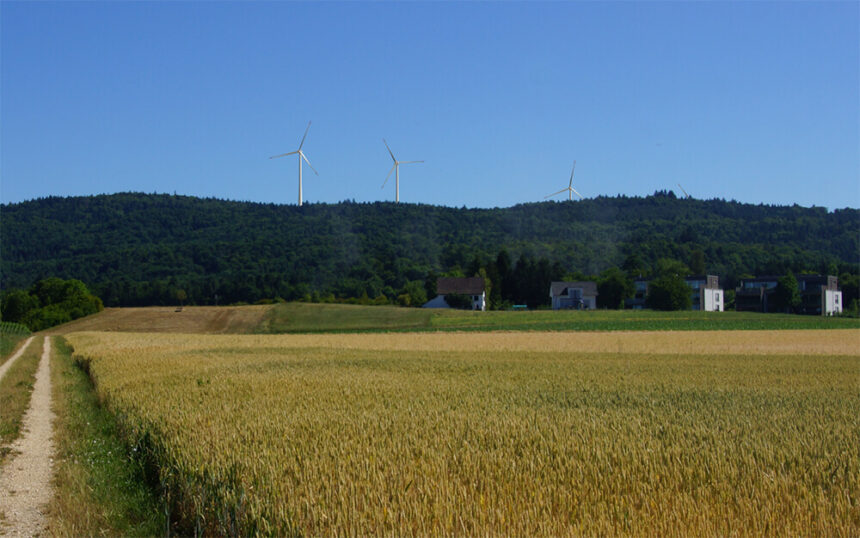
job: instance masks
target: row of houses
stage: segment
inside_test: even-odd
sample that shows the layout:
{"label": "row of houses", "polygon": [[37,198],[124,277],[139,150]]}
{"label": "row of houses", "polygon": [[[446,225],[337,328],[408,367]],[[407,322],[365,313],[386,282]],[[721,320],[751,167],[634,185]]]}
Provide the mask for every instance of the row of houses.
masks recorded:
{"label": "row of houses", "polygon": [[[836,276],[810,275],[798,275],[797,279],[801,298],[800,313],[815,315],[834,315],[842,312],[842,293],[838,288],[838,280]],[[773,298],[780,276],[762,276],[742,279],[735,291],[735,307],[736,311],[771,312],[776,311]],[[424,304],[424,308],[451,308],[444,298],[448,295],[455,294],[468,297],[472,310],[484,311],[488,308],[484,279],[479,277],[464,278],[442,277],[437,280],[437,296]],[[552,282],[549,291],[552,309],[564,309],[591,310],[596,309],[598,292],[596,282],[590,281]],[[715,275],[692,275],[684,279],[691,290],[691,310],[724,311],[725,294],[719,283],[719,277]],[[625,307],[633,309],[644,309],[650,279],[639,278],[634,281],[635,297],[626,300]]]}
{"label": "row of houses", "polygon": [[[693,275],[685,277],[685,282],[691,289],[691,309],[706,311],[724,311],[725,297],[724,290],[719,287],[719,277],[714,275]],[[636,278],[634,282],[635,293],[634,297],[625,301],[626,308],[637,309],[644,309],[650,280],[646,278]]]}
{"label": "row of houses", "polygon": [[[834,315],[842,312],[843,308],[842,292],[838,288],[838,277],[830,275],[796,275],[801,301],[798,311],[803,314],[820,315]],[[735,306],[737,311],[772,312],[777,310],[773,298],[780,276],[761,276],[752,278],[741,279],[735,295]]]}

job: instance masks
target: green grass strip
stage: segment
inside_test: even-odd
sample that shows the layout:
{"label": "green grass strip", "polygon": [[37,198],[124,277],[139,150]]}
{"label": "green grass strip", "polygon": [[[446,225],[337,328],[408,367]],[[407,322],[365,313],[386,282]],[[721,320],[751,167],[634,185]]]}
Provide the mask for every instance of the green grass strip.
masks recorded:
{"label": "green grass strip", "polygon": [[270,310],[257,332],[270,334],[289,333],[396,332],[447,331],[666,331],[706,330],[711,331],[810,329],[860,329],[860,320],[851,318],[739,312],[712,312],[690,311],[663,312],[646,310],[636,311],[629,310],[563,311],[542,310],[521,312],[503,311],[476,312],[472,311],[330,304],[285,303],[277,305]]}
{"label": "green grass strip", "polygon": [[99,402],[88,374],[72,362],[70,346],[61,338],[55,338],[52,374],[56,417],[55,426],[55,441],[57,445],[57,458],[55,462],[55,478],[56,492],[50,508],[50,534],[56,536],[147,536],[164,535],[166,530],[165,519],[157,492],[147,485],[142,463],[119,438],[115,418]]}

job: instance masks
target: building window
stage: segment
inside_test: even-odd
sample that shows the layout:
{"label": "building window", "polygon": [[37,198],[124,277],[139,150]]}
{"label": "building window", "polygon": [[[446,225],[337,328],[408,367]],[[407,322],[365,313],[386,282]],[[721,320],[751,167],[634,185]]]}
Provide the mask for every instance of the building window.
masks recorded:
{"label": "building window", "polygon": [[718,291],[714,296],[715,297],[715,301],[719,302],[720,300],[720,295]]}

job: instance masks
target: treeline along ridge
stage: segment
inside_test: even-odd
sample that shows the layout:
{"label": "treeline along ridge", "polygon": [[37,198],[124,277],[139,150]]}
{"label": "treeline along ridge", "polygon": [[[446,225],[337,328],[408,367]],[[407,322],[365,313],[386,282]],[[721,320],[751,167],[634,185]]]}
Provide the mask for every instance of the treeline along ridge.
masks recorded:
{"label": "treeline along ridge", "polygon": [[[423,288],[429,274],[464,274],[492,263],[503,249],[510,258],[512,272],[520,262],[542,272],[539,279],[590,276],[616,266],[645,276],[656,271],[658,259],[674,259],[693,267],[703,261],[706,272],[719,275],[723,286],[730,289],[740,275],[815,272],[857,275],[860,258],[860,211],[850,208],[831,211],[818,207],[752,205],[722,200],[679,199],[669,190],[645,197],[600,197],[574,202],[529,203],[508,208],[474,209],[384,202],[288,205],[229,201],[162,194],[127,193],[81,197],[50,197],[2,206],[0,251],[3,289],[26,288],[45,276],[80,279],[109,306],[175,304],[178,298],[195,305],[271,299],[367,298],[392,302],[411,290]],[[536,285],[530,287],[528,303],[549,292]]]}

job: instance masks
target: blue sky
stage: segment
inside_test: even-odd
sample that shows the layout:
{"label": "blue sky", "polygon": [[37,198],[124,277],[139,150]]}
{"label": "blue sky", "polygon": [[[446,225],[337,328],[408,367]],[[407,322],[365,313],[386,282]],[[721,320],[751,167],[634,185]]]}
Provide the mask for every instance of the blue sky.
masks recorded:
{"label": "blue sky", "polygon": [[318,202],[394,200],[394,181],[379,189],[392,163],[381,140],[385,136],[398,159],[427,161],[401,167],[401,201],[472,207],[503,207],[536,200],[567,186],[572,161],[578,161],[574,186],[582,195],[645,195],[681,184],[695,198],[724,198],[753,203],[815,205],[835,208],[860,206],[860,6],[857,2],[557,3],[401,3],[8,2],[0,2],[2,61],[0,91],[0,199],[4,204],[50,195],[83,195],[126,191],[163,192],[277,203],[297,203],[297,166],[292,157],[271,160],[267,157],[296,149],[308,120],[314,121],[303,149],[321,176],[304,171],[304,200]]}

